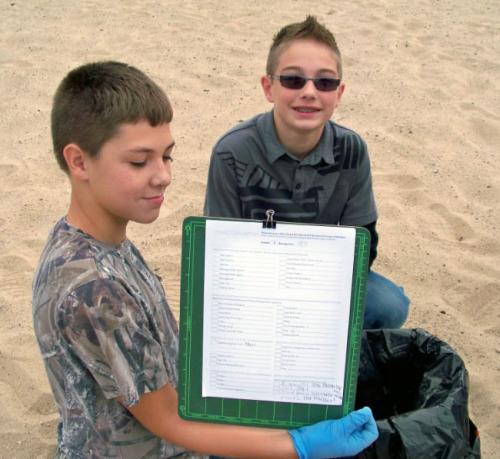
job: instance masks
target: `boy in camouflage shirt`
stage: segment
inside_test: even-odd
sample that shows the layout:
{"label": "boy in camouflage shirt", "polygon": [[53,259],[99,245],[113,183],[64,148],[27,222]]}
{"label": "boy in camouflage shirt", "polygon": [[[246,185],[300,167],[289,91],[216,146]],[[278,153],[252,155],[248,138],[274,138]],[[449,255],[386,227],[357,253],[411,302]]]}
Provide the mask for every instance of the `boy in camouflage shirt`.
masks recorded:
{"label": "boy in camouflage shirt", "polygon": [[52,137],[57,160],[70,179],[72,193],[68,213],[53,228],[41,257],[33,285],[33,313],[34,327],[60,416],[58,428],[57,457],[80,458],[186,458],[199,456],[188,451],[236,457],[288,457],[315,458],[353,455],[373,442],[379,433],[368,407],[335,421],[327,421],[292,431],[217,425],[183,421],[177,414],[177,374],[178,330],[160,281],[148,267],[137,249],[125,236],[128,221],[150,223],[158,217],[165,190],[171,179],[171,155],[174,143],[170,128],[172,109],[164,92],[149,78],[136,68],[118,62],[101,62],[82,66],[70,72],[61,83],[54,98],[52,113]]}

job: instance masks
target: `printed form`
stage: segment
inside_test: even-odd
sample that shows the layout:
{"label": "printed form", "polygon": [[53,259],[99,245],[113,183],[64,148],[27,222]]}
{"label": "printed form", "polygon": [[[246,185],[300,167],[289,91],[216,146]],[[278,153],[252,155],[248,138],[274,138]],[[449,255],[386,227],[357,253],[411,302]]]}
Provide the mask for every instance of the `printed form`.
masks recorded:
{"label": "printed form", "polygon": [[218,220],[208,220],[206,224],[203,345],[202,396],[271,401],[337,405],[342,403],[355,245],[355,228],[278,223],[276,229],[264,229],[262,223]]}

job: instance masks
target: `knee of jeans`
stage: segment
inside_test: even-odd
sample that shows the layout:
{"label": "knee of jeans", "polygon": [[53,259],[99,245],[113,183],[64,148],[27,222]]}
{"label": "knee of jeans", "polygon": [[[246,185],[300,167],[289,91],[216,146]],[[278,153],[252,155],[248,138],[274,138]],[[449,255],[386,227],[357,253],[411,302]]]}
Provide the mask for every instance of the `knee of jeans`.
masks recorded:
{"label": "knee of jeans", "polygon": [[405,304],[407,305],[399,311],[400,313],[398,319],[398,323],[397,328],[400,328],[406,321],[408,317],[409,309],[409,304]]}
{"label": "knee of jeans", "polygon": [[400,328],[405,322],[408,316],[410,301],[402,288],[398,287],[397,289],[393,289],[376,303],[372,305],[372,309],[371,313],[375,316],[375,323],[377,324],[377,328]]}
{"label": "knee of jeans", "polygon": [[391,309],[389,321],[390,323],[387,328],[400,328],[404,324],[408,317],[410,300],[408,298],[404,293],[404,292],[401,288],[401,297],[397,299],[400,300],[392,304]]}

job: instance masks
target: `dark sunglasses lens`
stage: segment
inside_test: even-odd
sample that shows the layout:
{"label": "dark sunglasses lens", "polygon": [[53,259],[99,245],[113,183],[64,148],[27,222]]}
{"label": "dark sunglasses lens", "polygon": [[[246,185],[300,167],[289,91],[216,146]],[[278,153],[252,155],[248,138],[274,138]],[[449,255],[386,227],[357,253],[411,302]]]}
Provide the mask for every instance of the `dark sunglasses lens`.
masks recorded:
{"label": "dark sunglasses lens", "polygon": [[305,85],[306,81],[304,77],[296,75],[283,75],[278,78],[280,78],[280,82],[282,86],[288,89],[299,89],[303,87]]}
{"label": "dark sunglasses lens", "polygon": [[337,89],[340,83],[340,80],[335,79],[331,78],[318,78],[314,80],[315,87],[320,91],[333,91]]}
{"label": "dark sunglasses lens", "polygon": [[[286,88],[295,90],[300,89],[304,87],[307,81],[305,77],[298,75],[280,75],[279,78],[281,85]],[[316,89],[320,91],[333,91],[337,89],[340,84],[340,80],[338,79],[323,77],[313,79]]]}

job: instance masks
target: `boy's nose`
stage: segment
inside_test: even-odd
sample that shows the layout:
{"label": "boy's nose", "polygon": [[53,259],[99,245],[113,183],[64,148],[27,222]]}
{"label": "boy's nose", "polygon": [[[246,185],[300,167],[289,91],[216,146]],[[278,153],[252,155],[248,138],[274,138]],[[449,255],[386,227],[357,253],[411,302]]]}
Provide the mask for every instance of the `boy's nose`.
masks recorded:
{"label": "boy's nose", "polygon": [[170,162],[166,162],[166,163],[162,161],[161,165],[157,168],[153,177],[152,178],[152,182],[153,186],[158,186],[167,187],[171,182],[171,169]]}
{"label": "boy's nose", "polygon": [[306,83],[302,89],[302,96],[315,96],[316,94],[317,89],[316,88],[314,85],[314,81],[310,80],[307,80]]}

